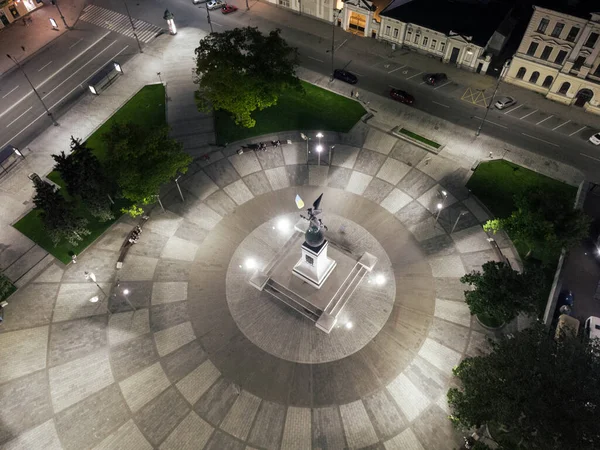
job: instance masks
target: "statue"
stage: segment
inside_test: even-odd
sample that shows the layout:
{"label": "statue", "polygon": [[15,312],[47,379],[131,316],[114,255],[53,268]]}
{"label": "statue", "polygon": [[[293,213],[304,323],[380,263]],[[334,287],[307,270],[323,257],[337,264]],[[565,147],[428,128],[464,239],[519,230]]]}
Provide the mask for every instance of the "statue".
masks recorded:
{"label": "statue", "polygon": [[320,208],[320,204],[323,194],[321,194],[315,201],[312,206],[312,208],[307,208],[308,217],[300,215],[302,218],[309,221],[309,227],[305,234],[305,240],[307,245],[314,248],[321,246],[325,241],[323,230],[328,230],[327,226],[323,224],[322,220],[316,216],[322,213]]}

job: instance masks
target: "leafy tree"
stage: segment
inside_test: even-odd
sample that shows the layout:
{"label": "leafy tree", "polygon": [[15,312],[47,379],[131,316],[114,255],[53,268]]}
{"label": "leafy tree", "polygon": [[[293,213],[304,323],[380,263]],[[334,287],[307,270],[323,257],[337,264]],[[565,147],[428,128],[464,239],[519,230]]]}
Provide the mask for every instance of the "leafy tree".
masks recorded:
{"label": "leafy tree", "polygon": [[506,263],[493,261],[489,261],[482,265],[483,273],[474,271],[461,277],[461,282],[469,285],[475,289],[465,291],[465,300],[472,314],[488,316],[507,323],[514,319],[520,312],[535,313],[541,297],[545,294],[545,283],[544,273],[535,266],[522,273],[515,271]]}
{"label": "leafy tree", "polygon": [[[109,132],[103,136],[108,149],[107,156],[107,163],[108,171],[114,179],[120,188],[123,196],[135,203],[144,205],[150,203],[158,193],[161,185],[186,172],[192,160],[191,156],[183,152],[183,145],[168,136],[169,131],[168,127],[159,128],[148,133],[146,129],[132,123],[115,123]],[[139,206],[134,206],[130,211],[139,211]],[[130,212],[129,209],[122,212]]]}
{"label": "leafy tree", "polygon": [[[478,427],[484,424],[494,424],[507,429],[513,443],[506,443],[500,447],[507,450],[529,449],[552,450],[589,449],[600,448],[600,426],[598,421],[600,404],[600,357],[600,340],[596,339],[588,343],[583,343],[577,338],[565,336],[560,342],[555,341],[543,325],[537,324],[531,328],[518,332],[511,338],[503,338],[495,342],[491,342],[492,350],[488,355],[468,358],[462,361],[453,371],[462,384],[459,388],[451,388],[448,393],[448,400],[453,412],[450,418],[457,427]],[[493,436],[503,444],[501,436]],[[514,442],[521,442],[516,447]]]}
{"label": "leafy tree", "polygon": [[257,109],[262,110],[276,104],[280,95],[287,89],[302,89],[295,72],[298,62],[298,50],[288,45],[280,35],[281,29],[275,29],[265,36],[256,28],[246,27],[210,34],[200,41],[199,47],[195,49],[196,59],[195,82],[199,87],[194,96],[201,111],[224,110],[232,114],[237,124],[249,128],[254,127],[256,122],[250,115]]}
{"label": "leafy tree", "polygon": [[110,194],[113,194],[113,188],[107,177],[101,164],[91,150],[81,143],[81,140],[71,137],[71,154],[65,155],[63,151],[58,155],[51,155],[56,162],[55,169],[61,174],[61,178],[65,181],[67,190],[72,197],[79,196],[92,215],[102,221],[110,220],[114,218],[111,208]]}
{"label": "leafy tree", "polygon": [[64,238],[73,246],[77,246],[83,238],[82,236],[89,235],[90,231],[86,228],[87,220],[76,215],[71,204],[61,195],[55,187],[40,179],[34,179],[36,193],[33,200],[36,207],[42,211],[41,216],[44,226],[55,246]]}
{"label": "leafy tree", "polygon": [[590,218],[580,210],[573,208],[572,200],[562,192],[557,190],[548,189],[524,193],[515,198],[516,209],[508,218],[491,220],[485,224],[484,229],[495,233],[503,228],[511,237],[524,243],[529,247],[529,254],[534,248],[544,256],[553,256],[560,252],[562,248],[569,249],[577,244],[589,234]]}

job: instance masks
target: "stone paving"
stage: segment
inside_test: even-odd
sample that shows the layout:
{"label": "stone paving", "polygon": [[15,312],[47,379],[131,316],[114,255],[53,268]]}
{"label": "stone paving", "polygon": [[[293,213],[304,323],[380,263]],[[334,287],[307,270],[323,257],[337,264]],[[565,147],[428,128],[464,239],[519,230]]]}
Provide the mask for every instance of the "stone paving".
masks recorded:
{"label": "stone paving", "polygon": [[[214,154],[210,162],[196,163],[181,182],[185,203],[174,189],[164,196],[165,211],[154,209],[141,237],[118,272],[115,268],[120,243],[135,222],[124,217],[68,268],[55,263],[12,297],[0,336],[0,448],[5,449],[300,449],[450,449],[460,446],[460,436],[450,425],[445,395],[452,382],[451,369],[464,357],[485,351],[485,331],[469,315],[459,277],[496,256],[479,224],[487,218],[463,186],[470,173],[453,161],[439,157],[430,165],[427,153],[360,123],[350,135],[341,135],[330,166],[307,165],[304,143],[268,150],[267,154],[237,153],[234,146]],[[278,215],[298,213],[292,200],[297,192],[306,200],[324,191],[324,220],[330,214],[360,225],[381,245],[390,261],[389,283],[395,283],[395,297],[391,313],[376,336],[359,350],[352,349],[332,361],[310,364],[285,360],[266,352],[247,338],[231,315],[226,284],[232,256],[251,232]],[[303,339],[299,333],[305,319],[285,309],[292,319],[288,328],[267,334],[282,346]],[[84,278],[84,271],[93,271],[110,300]],[[440,190],[449,192],[442,211],[435,220]],[[515,260],[508,239],[498,240],[508,257]],[[102,297],[99,303],[88,302],[94,294]],[[138,309],[131,312],[125,297]],[[463,211],[453,233],[448,234]],[[252,317],[260,324],[260,313]]]}

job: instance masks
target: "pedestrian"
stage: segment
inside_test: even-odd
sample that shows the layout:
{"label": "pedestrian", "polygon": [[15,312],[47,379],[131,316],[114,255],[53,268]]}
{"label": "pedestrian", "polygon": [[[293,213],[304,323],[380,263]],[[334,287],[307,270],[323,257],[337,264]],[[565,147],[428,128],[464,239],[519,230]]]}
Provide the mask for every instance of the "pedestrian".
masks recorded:
{"label": "pedestrian", "polygon": [[351,97],[354,97],[354,91],[352,88],[351,93]]}

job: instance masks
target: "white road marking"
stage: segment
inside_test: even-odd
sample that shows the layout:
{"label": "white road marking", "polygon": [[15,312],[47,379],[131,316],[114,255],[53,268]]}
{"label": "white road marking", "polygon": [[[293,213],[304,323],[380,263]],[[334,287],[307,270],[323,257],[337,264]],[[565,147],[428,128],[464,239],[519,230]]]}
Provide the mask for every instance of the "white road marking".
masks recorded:
{"label": "white road marking", "polygon": [[418,73],[412,76],[407,78],[407,80],[419,75],[423,73],[424,72],[418,72]]}
{"label": "white road marking", "polygon": [[567,121],[559,125],[552,129],[552,131],[554,131],[570,122],[570,120],[567,120]]}
{"label": "white road marking", "polygon": [[24,115],[32,109],[32,107],[29,107],[29,108],[15,119],[9,123],[6,127],[7,128],[11,126],[12,124],[18,120]]}
{"label": "white road marking", "polygon": [[[99,42],[111,33],[111,31],[107,31],[106,33],[80,53],[43,81],[37,86],[37,89],[41,88],[43,85],[53,78],[65,68],[89,50]],[[33,93],[30,90],[29,92],[16,102],[5,110],[4,112],[0,113],[0,118],[2,117],[10,111]]]}
{"label": "white road marking", "polygon": [[582,131],[586,128],[588,127],[586,126],[583,127],[576,131],[568,135],[571,136],[572,136]]}
{"label": "white road marking", "polygon": [[436,90],[445,86],[451,82],[452,81],[447,81],[446,83],[435,88],[433,89]]}
{"label": "white road marking", "polygon": [[520,120],[522,120],[528,117],[538,111],[537,109],[528,114],[520,118]]}
{"label": "white road marking", "polygon": [[306,57],[308,58],[322,63],[323,62],[325,61],[309,56]]}
{"label": "white road marking", "polygon": [[555,116],[551,115],[550,116],[536,123],[536,125],[539,125],[549,119]]}
{"label": "white road marking", "polygon": [[507,111],[504,113],[505,115],[510,113],[522,107],[524,105],[518,105],[518,106],[512,109]]}
{"label": "white road marking", "polygon": [[[492,121],[488,119],[486,119],[486,123],[490,123],[497,126],[502,128],[507,129],[508,127],[498,123]],[[476,116],[473,117],[480,120],[483,120],[483,118]]]}
{"label": "white road marking", "polygon": [[18,85],[15,87],[10,91],[1,98],[3,98],[7,97],[9,95],[17,89],[18,89],[20,85]]}
{"label": "white road marking", "polygon": [[40,72],[45,68],[50,65],[53,61],[51,61],[49,62],[38,70],[38,72]]}
{"label": "white road marking", "polygon": [[352,73],[354,73],[354,74],[359,76],[362,77],[366,76],[357,72],[353,71]]}
{"label": "white road marking", "polygon": [[545,143],[556,147],[561,147],[558,145],[553,143],[530,135],[525,133],[520,133],[523,135],[531,138]]}
{"label": "white road marking", "polygon": [[215,22],[211,21],[212,24],[220,27],[223,27],[223,25]]}
{"label": "white road marking", "polygon": [[431,101],[434,103],[441,106],[448,108],[451,108],[447,105],[446,105],[439,103],[435,101]]}
{"label": "white road marking", "polygon": [[597,161],[600,161],[600,159],[583,153],[580,153],[580,155]]}
{"label": "white road marking", "polygon": [[82,38],[80,38],[80,39],[69,47],[70,50],[72,48],[84,39]]}
{"label": "white road marking", "polygon": [[388,72],[388,74],[392,73],[405,67],[406,67],[406,65],[402,65],[404,66],[401,66]]}
{"label": "white road marking", "polygon": [[337,51],[346,43],[348,39],[346,39],[334,50]]}

